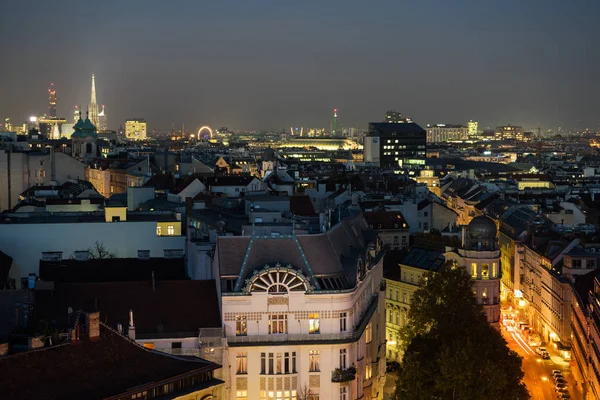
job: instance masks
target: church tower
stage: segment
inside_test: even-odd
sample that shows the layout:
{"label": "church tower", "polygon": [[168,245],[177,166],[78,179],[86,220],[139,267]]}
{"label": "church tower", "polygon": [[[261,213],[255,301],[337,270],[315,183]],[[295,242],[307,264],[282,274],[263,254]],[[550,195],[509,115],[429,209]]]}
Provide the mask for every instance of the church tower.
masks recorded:
{"label": "church tower", "polygon": [[94,126],[97,127],[99,126],[99,110],[98,105],[96,100],[95,77],[93,73],[92,76],[91,99],[91,101],[88,107],[89,119]]}

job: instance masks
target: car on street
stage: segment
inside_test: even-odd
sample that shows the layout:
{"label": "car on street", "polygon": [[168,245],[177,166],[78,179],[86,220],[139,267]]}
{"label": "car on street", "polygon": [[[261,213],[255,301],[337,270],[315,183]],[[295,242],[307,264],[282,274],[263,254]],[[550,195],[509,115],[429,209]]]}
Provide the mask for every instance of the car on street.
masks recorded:
{"label": "car on street", "polygon": [[546,351],[541,354],[543,360],[544,359],[550,359],[550,356],[548,352]]}
{"label": "car on street", "polygon": [[566,388],[566,384],[562,383],[556,383],[555,388],[558,392],[559,389],[564,389]]}
{"label": "car on street", "polygon": [[564,379],[564,378],[560,377],[562,378],[558,378],[555,380],[555,384],[562,384],[567,385],[567,383]]}
{"label": "car on street", "polygon": [[568,391],[568,389],[564,388],[565,389],[561,389],[557,390],[558,394],[565,394],[566,392],[566,394],[570,393]]}
{"label": "car on street", "polygon": [[565,393],[561,393],[563,394],[559,393],[557,396],[557,398],[562,400],[563,399],[571,399],[571,397],[569,393],[567,392]]}
{"label": "car on street", "polygon": [[542,346],[536,348],[536,353],[540,355],[542,355],[545,351],[546,353],[546,348]]}
{"label": "car on street", "polygon": [[400,366],[400,364],[399,363],[395,361],[390,361],[392,362],[387,362],[386,368],[388,372],[393,372],[398,370]]}
{"label": "car on street", "polygon": [[562,372],[559,370],[552,370],[551,373],[553,376],[558,375],[562,375]]}

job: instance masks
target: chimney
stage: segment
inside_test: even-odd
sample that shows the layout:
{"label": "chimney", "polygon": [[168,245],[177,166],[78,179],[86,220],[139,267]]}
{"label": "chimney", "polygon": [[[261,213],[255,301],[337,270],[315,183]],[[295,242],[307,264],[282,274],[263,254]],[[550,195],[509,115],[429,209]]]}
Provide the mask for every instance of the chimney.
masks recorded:
{"label": "chimney", "polygon": [[97,312],[91,312],[86,315],[87,321],[87,327],[89,335],[89,340],[95,340],[100,338],[100,325],[99,314],[101,313]]}
{"label": "chimney", "polygon": [[135,328],[133,317],[133,311],[131,308],[129,314],[129,319],[128,336],[131,340],[135,340],[136,337]]}

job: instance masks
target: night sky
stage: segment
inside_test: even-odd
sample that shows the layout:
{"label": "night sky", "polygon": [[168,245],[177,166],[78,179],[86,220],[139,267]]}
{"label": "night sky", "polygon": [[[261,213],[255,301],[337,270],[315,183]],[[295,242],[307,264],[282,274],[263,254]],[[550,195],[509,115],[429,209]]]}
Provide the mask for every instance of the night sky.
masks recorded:
{"label": "night sky", "polygon": [[58,99],[58,115],[72,119],[73,104],[88,104],[92,71],[96,76],[98,103],[106,105],[109,128],[116,129],[128,117],[144,117],[150,128],[168,129],[173,121],[193,129],[205,124],[234,129],[279,129],[283,126],[329,127],[333,107],[339,108],[338,126],[365,128],[369,121],[382,121],[385,110],[393,108],[421,123],[464,123],[473,118],[485,127],[508,123],[519,124],[529,128],[600,128],[600,44],[600,0],[566,0],[310,1],[261,0],[233,1],[44,1],[5,1],[0,7],[0,116],[16,122],[47,111],[47,86],[54,81]]}

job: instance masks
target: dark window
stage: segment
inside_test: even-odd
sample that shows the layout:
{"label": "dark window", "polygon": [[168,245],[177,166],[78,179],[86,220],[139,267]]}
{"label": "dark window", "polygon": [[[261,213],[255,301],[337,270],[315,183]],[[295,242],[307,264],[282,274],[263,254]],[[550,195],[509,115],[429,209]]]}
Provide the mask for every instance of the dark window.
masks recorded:
{"label": "dark window", "polygon": [[87,143],[86,146],[86,154],[91,154],[92,152],[92,145],[91,143]]}
{"label": "dark window", "polygon": [[171,348],[174,349],[181,349],[182,347],[182,342],[172,342],[171,344]]}
{"label": "dark window", "polygon": [[112,218],[112,222],[119,222],[120,220],[120,216],[113,216]]}

